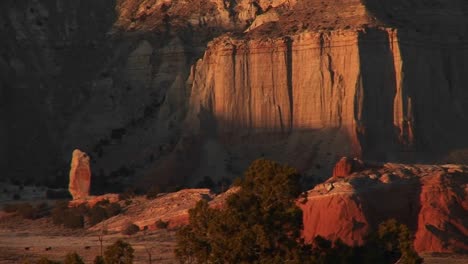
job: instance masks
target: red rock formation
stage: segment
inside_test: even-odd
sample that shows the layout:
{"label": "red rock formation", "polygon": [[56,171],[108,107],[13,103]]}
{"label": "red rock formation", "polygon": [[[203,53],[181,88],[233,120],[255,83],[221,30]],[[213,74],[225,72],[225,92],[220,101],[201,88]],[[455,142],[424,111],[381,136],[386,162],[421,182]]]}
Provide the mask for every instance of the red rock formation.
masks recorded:
{"label": "red rock formation", "polygon": [[69,175],[69,191],[73,198],[75,200],[87,198],[89,195],[91,177],[91,173],[89,161],[90,161],[89,156],[85,153],[75,148],[72,155],[71,167]]}
{"label": "red rock formation", "polygon": [[129,221],[137,225],[142,229],[146,226],[150,229],[154,229],[156,221],[161,220],[169,222],[169,228],[177,227],[188,223],[188,210],[194,207],[197,202],[202,199],[206,199],[211,200],[214,196],[209,189],[185,189],[177,192],[164,194],[153,200],[149,200],[143,197],[134,199],[133,203],[125,209],[126,214],[120,214],[94,226],[90,230],[99,230],[105,226],[109,231],[121,231]]}
{"label": "red rock formation", "polygon": [[333,170],[333,176],[331,177],[344,177],[349,175],[354,172],[356,172],[362,169],[363,168],[363,164],[360,160],[343,157],[336,164]]}
{"label": "red rock formation", "polygon": [[388,219],[393,218],[406,225],[415,232],[416,238],[414,244],[417,252],[445,252],[468,251],[468,212],[467,192],[468,180],[468,167],[453,165],[434,166],[426,165],[408,165],[387,163],[378,168],[366,168],[358,173],[351,173],[348,177],[335,179],[333,183],[329,182],[317,186],[308,193],[307,203],[298,203],[304,213],[304,237],[310,242],[315,236],[319,235],[332,240],[339,238],[349,245],[361,244],[365,235],[380,223]]}

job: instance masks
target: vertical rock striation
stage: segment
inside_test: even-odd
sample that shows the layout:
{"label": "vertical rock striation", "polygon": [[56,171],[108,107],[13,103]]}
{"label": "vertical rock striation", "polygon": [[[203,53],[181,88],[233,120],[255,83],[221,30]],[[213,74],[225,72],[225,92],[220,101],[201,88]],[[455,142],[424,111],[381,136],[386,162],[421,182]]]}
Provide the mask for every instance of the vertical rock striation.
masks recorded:
{"label": "vertical rock striation", "polygon": [[69,176],[69,191],[72,196],[74,200],[84,199],[88,197],[90,189],[91,179],[90,159],[87,154],[77,149],[73,150],[71,165]]}
{"label": "vertical rock striation", "polygon": [[293,133],[301,131],[316,131],[327,128],[339,129],[347,136],[348,154],[380,160],[406,159],[410,160],[439,158],[456,145],[466,148],[466,141],[461,134],[468,132],[467,126],[460,126],[455,120],[465,120],[466,110],[461,101],[468,96],[464,83],[462,60],[466,58],[464,42],[440,42],[434,39],[424,39],[416,33],[387,28],[366,28],[358,30],[339,30],[321,33],[308,32],[277,39],[243,39],[223,37],[212,43],[202,60],[197,63],[192,88],[191,109],[208,109],[217,121],[218,134],[242,133],[251,135],[265,133]]}

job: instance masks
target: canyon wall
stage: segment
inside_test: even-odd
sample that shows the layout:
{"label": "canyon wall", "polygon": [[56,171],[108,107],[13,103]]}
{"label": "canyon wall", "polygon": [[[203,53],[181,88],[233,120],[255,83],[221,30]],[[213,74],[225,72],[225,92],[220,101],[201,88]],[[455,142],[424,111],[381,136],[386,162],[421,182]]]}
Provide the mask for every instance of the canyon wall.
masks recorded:
{"label": "canyon wall", "polygon": [[327,152],[344,151],[351,155],[377,160],[437,161],[456,148],[465,149],[468,143],[463,135],[467,132],[468,127],[464,126],[468,109],[465,104],[468,94],[464,72],[467,59],[466,42],[450,39],[443,41],[422,36],[415,32],[383,28],[375,29],[349,30],[318,33],[303,33],[292,37],[262,40],[246,40],[226,37],[217,39],[208,49],[203,58],[195,65],[190,109],[196,111],[207,110],[215,117],[219,134],[252,135],[266,133],[279,133],[287,137],[297,132],[309,132],[313,134],[326,129],[338,129],[344,137],[344,145],[339,145],[337,149],[329,148]]}
{"label": "canyon wall", "polygon": [[[467,4],[463,1],[397,1],[382,4],[379,0],[290,1],[150,0],[120,0],[63,2],[59,1],[8,1],[1,2],[0,19],[0,51],[0,165],[7,178],[66,184],[69,158],[73,149],[79,148],[90,154],[95,185],[114,186],[138,183],[144,187],[157,182],[167,185],[194,184],[206,175],[216,179],[238,176],[251,160],[262,156],[295,165],[309,179],[326,177],[337,158],[347,155],[379,160],[467,162],[467,131],[468,95],[466,69],[467,55]],[[98,179],[111,180],[112,185]]]}

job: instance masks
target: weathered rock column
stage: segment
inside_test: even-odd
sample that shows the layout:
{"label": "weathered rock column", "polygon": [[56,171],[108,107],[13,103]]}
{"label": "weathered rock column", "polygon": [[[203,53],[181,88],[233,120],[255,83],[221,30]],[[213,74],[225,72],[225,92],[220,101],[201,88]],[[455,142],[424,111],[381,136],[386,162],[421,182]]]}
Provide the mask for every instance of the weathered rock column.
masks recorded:
{"label": "weathered rock column", "polygon": [[73,200],[83,199],[88,197],[89,195],[90,184],[91,176],[90,164],[89,163],[90,159],[87,154],[75,148],[72,155],[71,167],[69,175],[69,191],[73,198]]}

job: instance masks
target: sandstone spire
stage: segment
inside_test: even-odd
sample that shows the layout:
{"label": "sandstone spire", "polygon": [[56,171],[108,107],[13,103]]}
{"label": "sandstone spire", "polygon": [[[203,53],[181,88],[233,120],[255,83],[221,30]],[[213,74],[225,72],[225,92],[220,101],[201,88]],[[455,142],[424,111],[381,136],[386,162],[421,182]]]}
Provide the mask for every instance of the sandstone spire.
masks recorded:
{"label": "sandstone spire", "polygon": [[69,191],[72,196],[74,200],[81,199],[85,198],[89,196],[90,183],[91,177],[91,173],[89,161],[90,160],[88,155],[80,150],[74,149],[72,156],[71,167],[69,175]]}

